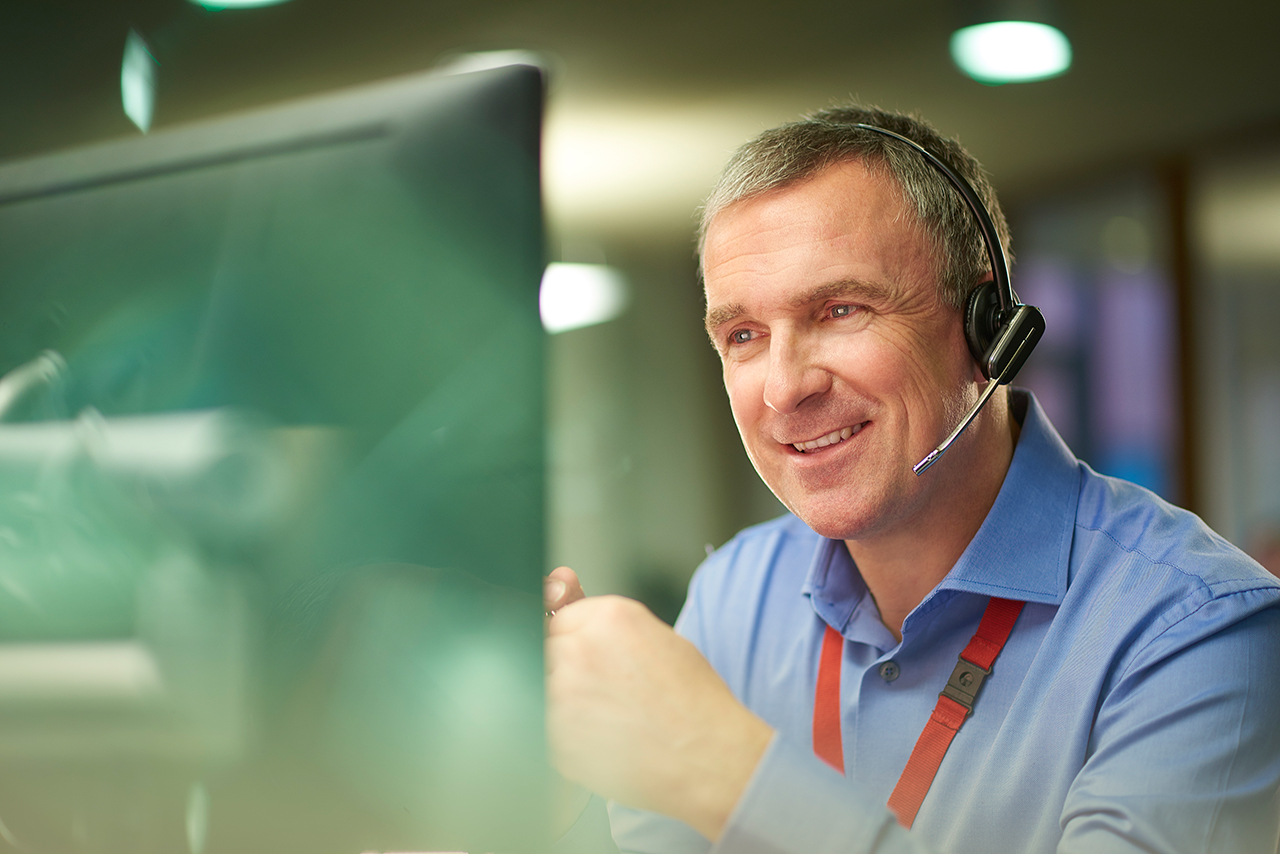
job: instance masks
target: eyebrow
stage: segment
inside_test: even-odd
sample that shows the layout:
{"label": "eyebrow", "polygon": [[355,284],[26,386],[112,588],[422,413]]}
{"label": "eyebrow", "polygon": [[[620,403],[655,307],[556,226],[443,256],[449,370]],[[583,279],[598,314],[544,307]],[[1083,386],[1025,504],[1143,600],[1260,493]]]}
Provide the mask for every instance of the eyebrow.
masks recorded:
{"label": "eyebrow", "polygon": [[[889,289],[881,284],[860,280],[841,280],[822,285],[798,295],[789,301],[791,308],[799,308],[829,299],[854,297],[860,301],[871,303],[882,303],[890,297]],[[740,303],[731,303],[708,309],[705,318],[706,329],[713,338],[717,329],[746,313],[746,307]]]}
{"label": "eyebrow", "polygon": [[708,334],[713,335],[716,329],[745,313],[745,307],[740,303],[732,303],[708,309],[705,318],[705,324]]}

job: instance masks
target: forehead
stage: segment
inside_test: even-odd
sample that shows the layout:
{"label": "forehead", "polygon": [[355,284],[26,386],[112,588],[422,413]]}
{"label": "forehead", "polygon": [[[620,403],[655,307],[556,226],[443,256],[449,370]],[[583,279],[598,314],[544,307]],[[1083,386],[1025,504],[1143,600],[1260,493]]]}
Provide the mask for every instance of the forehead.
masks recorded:
{"label": "forehead", "polygon": [[729,205],[712,219],[707,230],[703,256],[704,277],[709,304],[725,296],[721,291],[736,293],[745,284],[769,284],[811,288],[849,279],[904,284],[918,278],[925,268],[933,281],[934,247],[894,179],[883,170],[870,170],[859,161],[838,163],[805,180]]}

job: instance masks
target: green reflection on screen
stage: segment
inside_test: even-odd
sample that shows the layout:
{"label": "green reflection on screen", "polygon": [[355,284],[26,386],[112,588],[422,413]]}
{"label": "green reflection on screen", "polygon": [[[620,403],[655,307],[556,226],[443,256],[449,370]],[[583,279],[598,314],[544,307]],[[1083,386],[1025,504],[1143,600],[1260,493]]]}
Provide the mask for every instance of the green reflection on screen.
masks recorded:
{"label": "green reflection on screen", "polygon": [[[529,69],[439,79],[390,98],[385,121],[357,96],[221,131],[144,139],[155,159],[107,150],[97,177],[32,193],[17,173],[0,171],[0,373],[54,350],[65,360],[57,375],[23,390],[0,425],[0,683],[22,689],[0,697],[0,797],[2,819],[15,836],[55,848],[83,836],[101,850],[305,851],[418,850],[539,851],[545,846],[540,584],[543,557],[542,344],[536,297],[542,262],[535,125],[542,82]],[[290,141],[288,120],[308,128]],[[84,166],[64,159],[51,174]]]}

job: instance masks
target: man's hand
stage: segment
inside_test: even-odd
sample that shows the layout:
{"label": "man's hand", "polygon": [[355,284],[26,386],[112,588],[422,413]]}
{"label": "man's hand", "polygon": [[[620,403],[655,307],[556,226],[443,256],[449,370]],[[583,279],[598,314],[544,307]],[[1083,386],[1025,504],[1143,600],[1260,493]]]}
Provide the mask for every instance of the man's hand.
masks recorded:
{"label": "man's hand", "polygon": [[547,647],[548,730],[553,761],[562,774],[609,798],[678,818],[715,841],[773,735],[771,728],[740,704],[697,650],[636,601],[614,596],[584,598],[573,572],[561,567],[550,576],[566,585],[554,617],[550,620]]}

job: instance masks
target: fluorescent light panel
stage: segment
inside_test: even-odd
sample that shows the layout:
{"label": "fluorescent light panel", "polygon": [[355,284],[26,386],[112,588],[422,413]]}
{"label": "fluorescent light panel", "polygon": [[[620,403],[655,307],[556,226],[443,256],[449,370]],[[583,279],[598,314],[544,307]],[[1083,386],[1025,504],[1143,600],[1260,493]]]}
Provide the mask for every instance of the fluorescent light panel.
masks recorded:
{"label": "fluorescent light panel", "polygon": [[1070,67],[1072,56],[1071,44],[1061,31],[1046,24],[1022,21],[997,21],[958,29],[951,37],[951,53],[956,64],[967,74],[980,82],[989,83],[1023,82],[1044,79],[1062,74]]}

